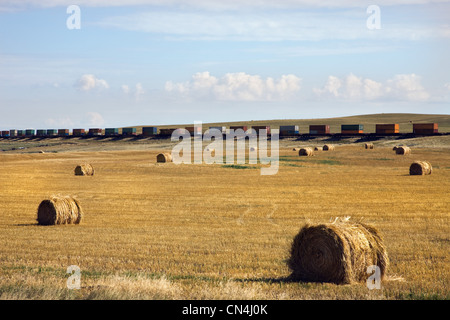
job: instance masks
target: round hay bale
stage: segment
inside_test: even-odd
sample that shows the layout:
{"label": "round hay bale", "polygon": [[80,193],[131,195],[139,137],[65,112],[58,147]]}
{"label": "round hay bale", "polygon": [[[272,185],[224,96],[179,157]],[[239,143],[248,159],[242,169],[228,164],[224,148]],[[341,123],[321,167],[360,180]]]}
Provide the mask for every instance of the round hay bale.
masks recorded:
{"label": "round hay bale", "polygon": [[432,168],[431,164],[427,161],[416,161],[412,163],[409,170],[410,170],[410,175],[428,175],[432,173]]}
{"label": "round hay bale", "polygon": [[330,144],[325,144],[323,147],[323,151],[331,151],[335,149],[335,146]]}
{"label": "round hay bale", "polygon": [[170,153],[161,153],[157,155],[157,162],[172,162],[172,157]]}
{"label": "round hay bale", "polygon": [[304,148],[301,148],[299,151],[299,156],[312,156],[313,154],[313,149],[308,147]]}
{"label": "round hay bale", "polygon": [[41,150],[38,152],[41,154],[45,154],[45,151]]}
{"label": "round hay bale", "polygon": [[72,224],[79,224],[81,221],[83,215],[83,211],[78,201],[72,197],[68,196],[53,196],[49,199],[43,200],[40,204],[38,208],[37,216],[37,220],[39,225],[49,225]]}
{"label": "round hay bale", "polygon": [[94,170],[91,164],[82,164],[77,166],[76,167],[74,171],[75,175],[84,176],[90,176],[94,175]]}
{"label": "round hay bale", "polygon": [[396,149],[399,148],[399,146],[394,146],[392,150],[394,151],[398,150]]}
{"label": "round hay bale", "polygon": [[365,143],[365,149],[374,149],[374,145],[371,143]]}
{"label": "round hay bale", "polygon": [[410,148],[405,146],[400,146],[402,147],[397,147],[397,149],[395,151],[397,155],[403,155],[410,154],[411,152]]}
{"label": "round hay bale", "polygon": [[323,151],[323,147],[316,147],[315,146],[314,151]]}
{"label": "round hay bale", "polygon": [[333,223],[314,225],[305,225],[294,238],[291,249],[291,255],[288,261],[288,266],[292,272],[291,276],[294,280],[312,282],[328,282],[338,284],[348,284],[367,280],[368,276],[366,272],[369,266],[376,265],[380,268],[382,280],[389,264],[389,259],[381,236],[375,228],[361,223],[352,223],[346,220],[340,220]]}

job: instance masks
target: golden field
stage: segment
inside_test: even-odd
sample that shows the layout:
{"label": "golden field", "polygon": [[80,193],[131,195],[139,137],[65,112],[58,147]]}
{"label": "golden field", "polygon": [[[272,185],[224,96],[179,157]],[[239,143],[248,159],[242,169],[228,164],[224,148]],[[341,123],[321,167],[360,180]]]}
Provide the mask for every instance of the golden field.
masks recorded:
{"label": "golden field", "polygon": [[[450,151],[447,137],[404,140],[400,142],[411,146],[412,154],[404,156],[396,155],[391,148],[397,141],[376,141],[374,150],[365,150],[362,143],[335,143],[336,151],[316,152],[314,157],[299,157],[292,147],[323,145],[321,141],[282,141],[280,145],[280,164],[278,174],[271,176],[260,176],[260,165],[226,166],[221,165],[156,163],[156,155],[163,151],[169,151],[173,145],[170,141],[105,142],[72,139],[67,142],[53,139],[49,142],[41,141],[24,150],[0,152],[0,299],[449,299],[450,267],[449,259]],[[381,289],[369,290],[365,283],[346,285],[290,282],[287,278],[290,273],[286,265],[292,239],[305,223],[324,223],[344,215],[374,225],[384,237],[391,264]],[[85,213],[81,225],[38,226],[36,220],[38,204],[52,194],[72,195],[78,199]],[[416,160],[428,160],[434,167],[430,176],[409,176],[409,165]],[[81,290],[68,290],[65,284],[69,276],[65,271],[72,264],[81,268]],[[74,167],[85,162],[93,165],[96,174],[91,177],[74,176]]]}

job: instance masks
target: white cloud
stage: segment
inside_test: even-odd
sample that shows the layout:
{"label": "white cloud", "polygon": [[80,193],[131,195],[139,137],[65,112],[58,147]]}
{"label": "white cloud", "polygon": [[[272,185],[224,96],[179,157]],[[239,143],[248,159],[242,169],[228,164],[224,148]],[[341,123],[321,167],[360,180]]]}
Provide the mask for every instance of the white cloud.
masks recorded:
{"label": "white cloud", "polygon": [[128,94],[130,93],[130,89],[128,85],[122,85],[121,88],[123,92],[123,93]]}
{"label": "white cloud", "polygon": [[56,118],[58,119],[52,118],[48,118],[50,119],[45,120],[45,124],[50,127],[55,127],[56,129],[61,128],[71,128],[75,125],[74,124],[73,120],[69,117],[63,117],[61,118]]}
{"label": "white cloud", "polygon": [[344,100],[350,100],[354,101],[361,100],[372,100],[381,99],[396,100],[419,101],[425,101],[429,99],[430,95],[422,85],[419,76],[414,74],[406,74],[396,75],[391,79],[389,79],[383,83],[367,78],[366,79],[350,74],[344,79],[340,79],[334,76],[329,76],[327,81],[323,88],[314,88],[312,92],[321,97],[336,98]]}
{"label": "white cloud", "polygon": [[227,73],[221,78],[214,77],[208,72],[200,72],[193,75],[191,80],[183,83],[166,82],[165,89],[168,92],[174,92],[189,97],[197,99],[213,99],[225,101],[248,101],[281,100],[287,99],[300,90],[301,86],[301,79],[294,75],[283,75],[277,80],[270,77],[264,79],[257,75],[250,75],[244,72],[234,73]]}
{"label": "white cloud", "polygon": [[93,126],[100,127],[104,125],[105,121],[100,113],[96,112],[87,112],[86,115],[86,119],[89,126]]}
{"label": "white cloud", "polygon": [[105,80],[96,78],[93,74],[85,74],[76,82],[75,87],[83,91],[90,91],[96,89],[108,89],[109,87],[108,83]]}
{"label": "white cloud", "polygon": [[134,97],[136,101],[142,100],[141,99],[142,95],[146,92],[145,91],[141,83],[137,83],[135,86],[135,90],[131,90],[131,88],[127,85],[122,85],[121,88],[123,93],[127,95],[129,95],[132,93],[134,93]]}

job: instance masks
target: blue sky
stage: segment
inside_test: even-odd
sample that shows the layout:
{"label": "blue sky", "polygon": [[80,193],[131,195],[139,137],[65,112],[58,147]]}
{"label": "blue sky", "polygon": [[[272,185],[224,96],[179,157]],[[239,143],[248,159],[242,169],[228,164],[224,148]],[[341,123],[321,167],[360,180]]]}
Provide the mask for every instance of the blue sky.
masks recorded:
{"label": "blue sky", "polygon": [[[450,104],[450,1],[402,0],[376,2],[340,0],[333,1],[291,0],[282,1],[152,0],[111,1],[101,0],[72,2],[63,0],[21,1],[0,0],[0,128],[79,128],[192,123],[196,121],[209,122],[274,119],[317,118],[387,112],[403,112],[449,114]],[[71,3],[80,7],[80,29],[68,30],[66,22],[71,15],[65,12]],[[367,8],[373,4],[380,8],[380,29],[369,30]]]}

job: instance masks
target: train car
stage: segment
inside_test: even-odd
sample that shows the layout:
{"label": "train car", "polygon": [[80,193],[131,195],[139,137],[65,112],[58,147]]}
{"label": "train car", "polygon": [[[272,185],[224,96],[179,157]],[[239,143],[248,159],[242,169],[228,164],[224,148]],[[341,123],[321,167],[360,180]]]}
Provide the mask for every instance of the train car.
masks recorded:
{"label": "train car", "polygon": [[280,126],[279,129],[279,135],[282,136],[291,136],[298,135],[299,133],[299,127],[296,125],[287,125],[283,126]]}
{"label": "train car", "polygon": [[252,126],[252,130],[253,129],[255,130],[257,135],[259,135],[262,129],[262,133],[263,132],[265,131],[266,135],[270,135],[271,131],[271,130],[270,126]]}
{"label": "train car", "polygon": [[119,129],[117,128],[105,128],[105,136],[118,136],[119,134]]}
{"label": "train car", "polygon": [[10,129],[9,132],[9,136],[12,137],[17,137],[17,130],[15,129]]}
{"label": "train car", "polygon": [[69,129],[58,129],[58,136],[69,136]]}
{"label": "train car", "polygon": [[1,136],[4,137],[9,137],[10,135],[10,131],[4,130],[5,131],[1,131]]}
{"label": "train car", "polygon": [[104,131],[100,128],[89,128],[88,132],[88,136],[101,136],[103,132]]}
{"label": "train car", "polygon": [[163,136],[167,136],[172,135],[172,133],[177,129],[175,128],[166,128],[164,129],[160,129],[160,135]]}
{"label": "train car", "polygon": [[38,129],[36,132],[36,136],[38,136],[42,137],[47,135],[47,130],[45,129]]}
{"label": "train car", "polygon": [[74,136],[79,136],[77,137],[84,136],[86,134],[85,129],[73,129],[72,134]]}
{"label": "train car", "polygon": [[436,123],[423,123],[419,124],[413,124],[413,133],[416,134],[427,135],[431,135],[437,133],[438,133],[438,124]]}
{"label": "train car", "polygon": [[364,126],[361,124],[352,124],[350,125],[341,125],[341,134],[348,134],[352,135],[357,134],[362,134]]}
{"label": "train car", "polygon": [[136,135],[136,128],[122,128],[122,135],[125,136],[131,136]]}
{"label": "train car", "polygon": [[222,134],[226,134],[227,132],[227,130],[225,126],[213,126],[208,128],[210,129],[208,130],[217,130],[221,132]]}
{"label": "train car", "polygon": [[25,130],[17,130],[17,136],[20,137],[24,137],[25,135]]}
{"label": "train car", "polygon": [[147,136],[153,136],[157,135],[158,131],[157,127],[143,127],[142,130],[142,135]]}
{"label": "train car", "polygon": [[230,130],[235,130],[235,131],[239,129],[242,129],[245,133],[248,129],[248,127],[246,126],[230,126]]}
{"label": "train car", "polygon": [[46,131],[46,135],[49,136],[57,136],[58,134],[58,130],[56,129],[47,129]]}
{"label": "train car", "polygon": [[194,126],[192,127],[185,127],[185,128],[192,136],[197,135],[202,135],[202,127],[198,126],[199,127]]}
{"label": "train car", "polygon": [[25,132],[25,136],[29,136],[29,137],[37,135],[36,134],[36,130],[32,129],[26,129]]}
{"label": "train car", "polygon": [[330,134],[330,129],[329,125],[310,125],[309,128],[309,134],[314,135]]}
{"label": "train car", "polygon": [[376,134],[379,135],[395,134],[399,133],[399,124],[376,124]]}

